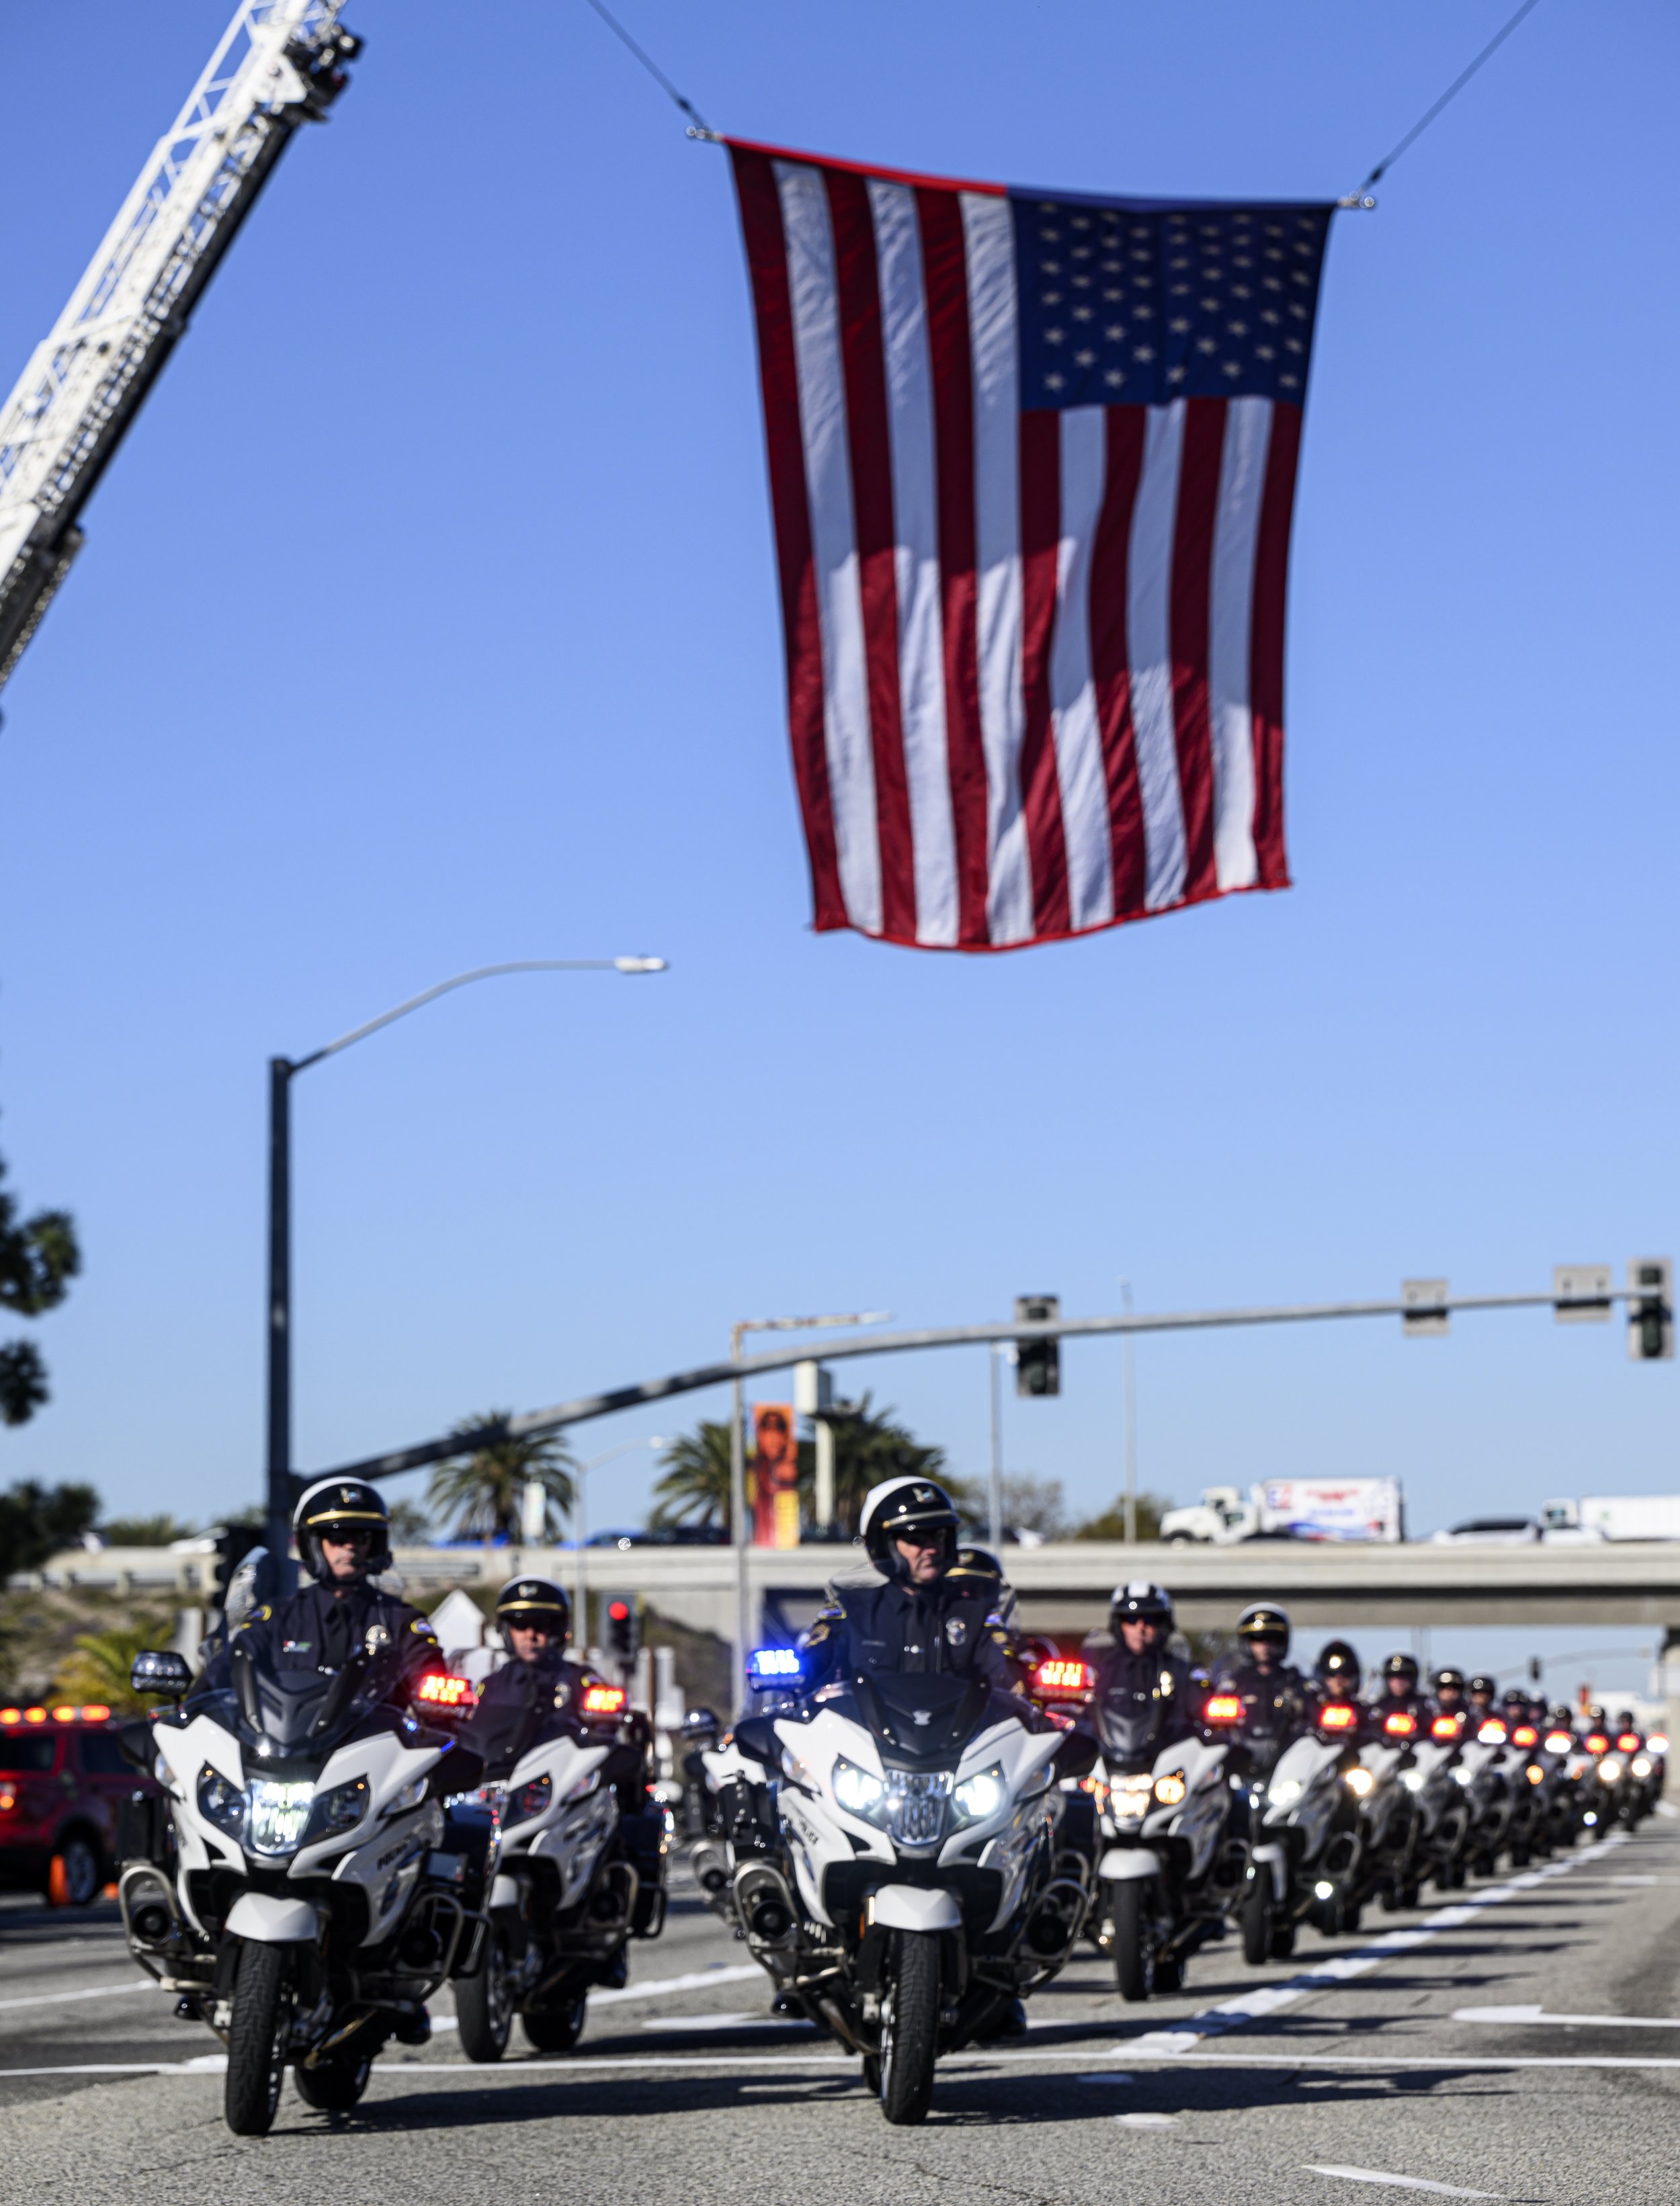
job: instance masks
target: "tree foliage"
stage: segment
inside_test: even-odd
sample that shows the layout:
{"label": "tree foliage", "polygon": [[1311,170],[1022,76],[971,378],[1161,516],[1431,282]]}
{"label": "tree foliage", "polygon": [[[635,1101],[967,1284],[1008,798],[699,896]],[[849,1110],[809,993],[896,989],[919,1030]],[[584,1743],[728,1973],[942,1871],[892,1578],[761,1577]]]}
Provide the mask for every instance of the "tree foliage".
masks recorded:
{"label": "tree foliage", "polygon": [[[849,1412],[834,1418],[836,1511],[843,1533],[855,1535],[865,1496],[873,1485],[894,1476],[943,1477],[944,1457],[942,1448],[920,1443],[890,1408],[876,1410],[867,1392]],[[662,1459],[663,1470],[654,1487],[655,1505],[650,1521],[656,1529],[681,1524],[730,1527],[730,1428],[726,1420],[707,1421],[673,1443]],[[815,1480],[815,1444],[807,1440],[798,1448],[799,1487],[806,1516],[811,1516]]]}
{"label": "tree foliage", "polygon": [[190,1536],[194,1528],[180,1522],[168,1512],[152,1515],[111,1519],[98,1526],[98,1535],[107,1546],[116,1547],[162,1547]]}
{"label": "tree foliage", "polygon": [[[1070,1536],[1075,1540],[1118,1541],[1125,1538],[1124,1498],[1121,1495],[1103,1512],[1075,1527]],[[1147,1490],[1135,1496],[1136,1531],[1139,1541],[1154,1541],[1159,1539],[1161,1517],[1173,1505],[1171,1499]]]}
{"label": "tree foliage", "polygon": [[51,1690],[53,1698],[76,1703],[102,1703],[122,1714],[156,1713],[153,1698],[134,1694],[129,1682],[134,1659],[140,1651],[158,1646],[169,1628],[161,1619],[141,1619],[133,1624],[76,1637],[71,1652],[58,1666]]}
{"label": "tree foliage", "polygon": [[694,1433],[676,1439],[661,1459],[663,1468],[654,1487],[654,1505],[649,1519],[652,1529],[666,1529],[680,1524],[732,1528],[730,1427],[726,1421],[702,1420]]}
{"label": "tree foliage", "polygon": [[[21,1219],[16,1196],[0,1184],[0,1306],[27,1317],[37,1317],[61,1303],[80,1268],[80,1252],[73,1218],[63,1210],[45,1211]],[[0,1421],[11,1427],[24,1424],[50,1398],[45,1362],[34,1344],[21,1339],[0,1346]],[[0,1160],[0,1182],[6,1169]]]}
{"label": "tree foliage", "polygon": [[98,1520],[101,1506],[98,1493],[90,1485],[68,1482],[48,1489],[33,1480],[15,1484],[0,1495],[0,1583],[11,1573],[39,1571],[56,1552],[79,1543]]}
{"label": "tree foliage", "polygon": [[[575,1459],[562,1440],[551,1435],[503,1438],[481,1442],[438,1464],[428,1484],[427,1507],[436,1517],[454,1520],[456,1538],[520,1537],[525,1487],[534,1480],[545,1493],[545,1537],[557,1538],[574,1505]],[[505,1428],[515,1414],[510,1410],[497,1410],[462,1422],[454,1430],[462,1439],[487,1428]]]}

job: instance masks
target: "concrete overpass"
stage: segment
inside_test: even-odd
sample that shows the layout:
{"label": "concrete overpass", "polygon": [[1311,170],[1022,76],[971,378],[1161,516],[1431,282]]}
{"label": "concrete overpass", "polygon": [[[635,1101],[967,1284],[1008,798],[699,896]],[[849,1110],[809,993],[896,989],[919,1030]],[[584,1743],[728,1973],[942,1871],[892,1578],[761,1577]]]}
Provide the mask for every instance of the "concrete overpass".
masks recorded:
{"label": "concrete overpass", "polygon": [[[1056,1634],[1088,1631],[1105,1619],[1111,1588],[1125,1578],[1152,1577],[1168,1585],[1187,1627],[1210,1630],[1232,1625],[1243,1604],[1262,1595],[1282,1600],[1302,1626],[1631,1625],[1663,1628],[1680,1642],[1680,1541],[1516,1546],[1415,1543],[1389,1546],[1257,1541],[1224,1548],[1073,1541],[1004,1549],[1004,1560],[1028,1626]],[[730,1546],[634,1546],[584,1550],[585,1583],[591,1592],[634,1592],[672,1619],[730,1638],[734,1625],[735,1553]],[[62,1551],[39,1576],[60,1586],[164,1595],[201,1603],[211,1589],[214,1557],[155,1548]],[[412,1599],[425,1606],[450,1585],[496,1584],[527,1571],[576,1587],[577,1555],[569,1548],[402,1547],[396,1559]],[[771,1601],[794,1624],[807,1621],[830,1578],[872,1575],[859,1547],[841,1542],[748,1552],[754,1613]]]}

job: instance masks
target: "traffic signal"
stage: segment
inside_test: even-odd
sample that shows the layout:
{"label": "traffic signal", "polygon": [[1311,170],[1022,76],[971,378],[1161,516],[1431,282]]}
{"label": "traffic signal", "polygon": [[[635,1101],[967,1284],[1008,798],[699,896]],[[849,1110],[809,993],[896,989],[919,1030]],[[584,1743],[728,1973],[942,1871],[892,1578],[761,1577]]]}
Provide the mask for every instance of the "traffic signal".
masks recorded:
{"label": "traffic signal", "polygon": [[1629,1303],[1629,1353],[1634,1360],[1673,1360],[1675,1354],[1673,1316],[1673,1264],[1667,1259],[1631,1259],[1628,1273],[1629,1289],[1641,1291]]}
{"label": "traffic signal", "polygon": [[633,1663],[639,1650],[640,1636],[640,1620],[634,1596],[612,1595],[606,1601],[606,1650],[616,1661],[626,1665]]}
{"label": "traffic signal", "polygon": [[[1057,1396],[1060,1390],[1059,1342],[1054,1339],[1039,1339],[1016,1342],[1016,1394],[1022,1396]],[[1054,1296],[1016,1297],[1014,1315],[1019,1322],[1037,1323],[1054,1321],[1059,1315],[1059,1297]]]}

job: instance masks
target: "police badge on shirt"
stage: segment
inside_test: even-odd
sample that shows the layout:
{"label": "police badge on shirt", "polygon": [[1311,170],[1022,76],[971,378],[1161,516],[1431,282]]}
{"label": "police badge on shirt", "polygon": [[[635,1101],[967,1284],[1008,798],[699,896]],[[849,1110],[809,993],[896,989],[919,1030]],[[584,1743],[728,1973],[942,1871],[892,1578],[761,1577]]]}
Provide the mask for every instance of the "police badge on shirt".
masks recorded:
{"label": "police badge on shirt", "polygon": [[966,1641],[968,1631],[967,1621],[962,1616],[951,1615],[945,1619],[944,1629],[948,1642],[953,1649],[961,1647]]}

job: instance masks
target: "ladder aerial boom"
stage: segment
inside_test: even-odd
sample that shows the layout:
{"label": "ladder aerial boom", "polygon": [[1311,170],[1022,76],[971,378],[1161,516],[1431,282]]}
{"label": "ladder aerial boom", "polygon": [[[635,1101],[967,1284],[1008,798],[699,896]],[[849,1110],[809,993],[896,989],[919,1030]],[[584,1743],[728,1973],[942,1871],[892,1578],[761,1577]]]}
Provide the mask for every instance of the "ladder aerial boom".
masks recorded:
{"label": "ladder aerial boom", "polygon": [[0,687],[15,665],[83,540],[76,519],[174,346],[227,247],[297,126],[320,118],[347,81],[343,65],[356,57],[361,42],[337,25],[342,0],[242,0],[170,130],[159,140],[50,335],[37,349],[0,412]]}

